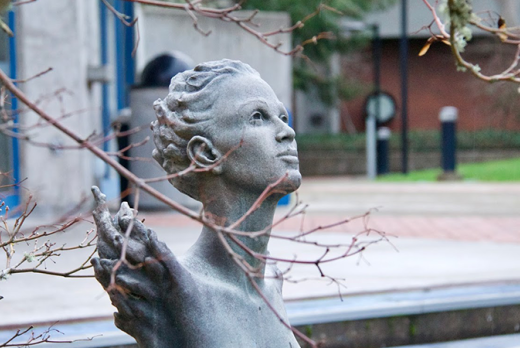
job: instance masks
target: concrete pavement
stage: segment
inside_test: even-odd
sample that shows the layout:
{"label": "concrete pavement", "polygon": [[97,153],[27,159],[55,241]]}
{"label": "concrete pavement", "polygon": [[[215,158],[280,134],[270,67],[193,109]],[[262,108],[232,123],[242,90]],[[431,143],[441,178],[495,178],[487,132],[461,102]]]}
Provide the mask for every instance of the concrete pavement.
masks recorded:
{"label": "concrete pavement", "polygon": [[[305,179],[299,192],[298,199],[309,204],[305,214],[280,223],[273,233],[284,237],[364,214],[369,210],[376,208],[367,218],[357,218],[307,237],[308,241],[333,244],[350,244],[354,234],[371,229],[376,230],[361,238],[367,243],[380,239],[383,234],[387,239],[370,246],[362,255],[331,263],[323,268],[324,272],[342,281],[343,287],[319,277],[317,267],[292,267],[291,276],[297,283],[285,282],[284,297],[289,301],[337,296],[340,291],[344,296],[481,284],[520,284],[520,184],[446,183],[381,184],[346,178],[322,178],[318,179]],[[108,318],[114,310],[100,286],[92,279],[66,279],[33,274],[18,274],[0,283],[0,293],[4,298],[0,303],[0,328],[13,328],[31,324],[93,318]],[[177,255],[181,255],[196,239],[200,226],[179,214],[167,212],[141,212],[146,225],[155,230]],[[314,260],[324,251],[309,244],[289,243],[274,237],[269,245],[272,255]],[[86,254],[74,253],[56,258],[56,264],[48,263],[48,269],[66,269],[80,262]],[[72,245],[92,226],[85,224],[59,236],[57,242]],[[288,207],[282,207],[276,217],[282,217],[288,211]],[[288,265],[279,264],[282,269]]]}
{"label": "concrete pavement", "polygon": [[520,348],[520,334],[512,334],[508,335],[469,339],[451,342],[416,345],[410,345],[392,348]]}

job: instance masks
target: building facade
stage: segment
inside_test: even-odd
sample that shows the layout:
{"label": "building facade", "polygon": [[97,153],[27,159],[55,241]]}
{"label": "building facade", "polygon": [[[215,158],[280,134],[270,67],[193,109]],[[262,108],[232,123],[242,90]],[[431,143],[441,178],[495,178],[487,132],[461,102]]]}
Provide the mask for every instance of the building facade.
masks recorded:
{"label": "building facade", "polygon": [[[273,88],[282,102],[290,109],[292,98],[291,59],[268,48],[254,37],[238,29],[237,25],[204,18],[199,18],[199,26],[213,33],[206,37],[195,31],[191,17],[182,11],[146,7],[120,0],[110,0],[111,5],[119,12],[138,17],[138,26],[127,27],[100,1],[81,1],[55,0],[50,2],[37,1],[15,7],[9,15],[10,23],[15,32],[15,38],[10,40],[1,32],[0,68],[14,78],[25,79],[53,68],[43,75],[19,85],[23,92],[47,113],[85,139],[98,135],[111,136],[114,124],[129,116],[130,90],[139,80],[140,70],[157,54],[179,50],[190,57],[194,63],[225,58],[238,59],[251,64]],[[0,140],[0,171],[12,173],[15,182],[27,178],[20,189],[3,189],[0,194],[12,206],[31,195],[38,204],[38,212],[51,214],[64,213],[90,196],[90,187],[98,184],[111,199],[117,200],[120,190],[119,176],[104,163],[83,148],[72,149],[76,144],[50,125],[40,124],[39,117],[14,101],[12,108],[21,129],[29,127],[29,141],[20,141],[2,136]],[[290,25],[290,19],[286,14],[267,13],[257,16],[257,22],[262,23],[265,30],[274,30]],[[107,151],[116,151],[118,147],[117,138],[107,141],[99,141],[97,145]],[[285,42],[283,48],[287,48],[292,39],[288,36],[273,38]]]}
{"label": "building facade", "polygon": [[[441,43],[434,43],[423,57],[417,56],[431,34],[427,28],[433,19],[432,14],[422,1],[408,1],[408,26],[409,46],[407,59],[408,63],[408,124],[410,130],[439,130],[439,110],[445,106],[456,106],[459,110],[458,128],[467,131],[490,129],[511,130],[520,130],[520,108],[517,85],[509,83],[499,83],[491,84],[477,79],[468,72],[457,72],[455,61],[448,46]],[[395,6],[380,13],[373,13],[366,18],[366,23],[379,25],[382,40],[381,79],[381,89],[394,97],[397,105],[397,116],[390,126],[394,132],[399,132],[401,128],[400,112],[401,108],[401,87],[399,42],[401,33],[401,5],[399,0]],[[341,126],[345,132],[349,129],[345,126],[351,123],[356,131],[364,131],[365,104],[366,98],[371,92],[370,86],[373,80],[373,62],[369,46],[366,51],[354,54],[344,59],[342,67],[343,75],[356,78],[368,86],[368,90],[352,100],[342,103]],[[499,39],[475,29],[473,39],[468,45],[463,55],[469,61],[479,65],[484,73],[491,74],[501,72],[511,64],[514,59],[517,46],[503,44]],[[505,19],[509,27],[517,26],[520,21],[520,2],[513,0],[499,0],[493,1],[473,0],[474,11],[487,20],[487,25],[495,25],[499,15]],[[436,28],[432,26],[434,33]]]}

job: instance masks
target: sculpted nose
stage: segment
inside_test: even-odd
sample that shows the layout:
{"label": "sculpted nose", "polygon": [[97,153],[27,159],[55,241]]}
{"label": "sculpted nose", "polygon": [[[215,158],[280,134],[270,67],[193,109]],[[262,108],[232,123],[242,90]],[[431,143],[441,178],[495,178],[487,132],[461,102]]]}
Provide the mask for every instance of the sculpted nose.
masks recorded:
{"label": "sculpted nose", "polygon": [[295,138],[295,131],[285,123],[281,121],[280,120],[281,125],[279,130],[278,131],[276,136],[276,140],[279,142],[287,141],[292,142]]}

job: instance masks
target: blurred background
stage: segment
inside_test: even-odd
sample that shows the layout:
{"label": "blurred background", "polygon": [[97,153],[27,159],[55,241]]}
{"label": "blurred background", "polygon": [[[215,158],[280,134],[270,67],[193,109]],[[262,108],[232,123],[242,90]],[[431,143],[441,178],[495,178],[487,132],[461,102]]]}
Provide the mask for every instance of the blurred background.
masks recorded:
{"label": "blurred background", "polygon": [[[291,322],[315,340],[325,339],[326,347],[385,347],[402,345],[447,348],[473,347],[518,348],[520,325],[520,107],[518,84],[503,82],[488,83],[458,69],[449,46],[440,41],[427,41],[439,31],[432,24],[433,14],[422,0],[247,0],[237,16],[245,19],[260,9],[250,28],[257,33],[273,32],[268,38],[245,31],[238,24],[195,15],[186,11],[132,1],[114,0],[99,1],[37,0],[0,9],[1,20],[9,25],[14,37],[0,30],[0,69],[13,79],[30,100],[85,139],[102,139],[96,144],[141,178],[162,177],[163,171],[150,157],[153,146],[149,124],[155,117],[152,102],[167,95],[170,77],[202,62],[225,58],[241,60],[251,65],[269,83],[290,114],[290,125],[296,130],[303,184],[297,197],[310,205],[305,219],[278,225],[281,234],[321,228],[347,218],[358,216],[352,224],[335,226],[316,236],[331,243],[349,242],[360,231],[367,232],[365,213],[370,211],[371,228],[391,234],[391,243],[376,244],[366,256],[329,267],[330,274],[345,280],[348,288],[308,286],[286,282],[284,294]],[[39,121],[39,117],[2,89],[0,111],[0,216],[5,223],[0,236],[8,234],[6,207],[22,209],[30,196],[38,205],[31,228],[60,217],[76,206],[83,213],[91,208],[90,187],[98,184],[115,209],[122,199],[132,201],[131,184],[105,163],[80,147],[60,132]],[[37,325],[44,329],[57,320],[66,326],[58,328],[74,337],[93,336],[103,331],[104,338],[90,343],[75,342],[74,347],[130,347],[132,339],[113,328],[110,303],[95,280],[73,280],[28,273],[1,283],[0,347],[20,326]],[[141,194],[139,208],[146,221],[177,254],[188,248],[200,227],[151,197]],[[518,59],[517,45],[507,45],[496,35],[476,28],[464,52],[465,59],[478,65],[485,75],[503,71]],[[520,2],[513,0],[473,0],[473,10],[491,29],[506,24],[514,33],[520,21]],[[189,208],[198,209],[198,203],[178,192],[165,181],[152,186]],[[70,244],[92,226],[88,221],[71,229],[75,234],[59,234],[58,243]],[[90,256],[80,252],[61,257],[56,267],[63,269]],[[202,5],[218,10],[236,5],[236,0],[202,1]],[[294,195],[281,201],[279,216],[283,215],[298,198]],[[274,252],[287,253],[288,247],[275,241],[269,248]],[[320,276],[295,267],[298,277]],[[304,247],[292,253],[320,257]],[[302,44],[304,54],[286,54]],[[304,27],[283,31],[301,21]],[[478,341],[458,341],[477,337],[488,337]],[[159,2],[184,4],[182,0]],[[126,148],[124,157],[116,152]],[[446,2],[429,1],[436,6]]]}

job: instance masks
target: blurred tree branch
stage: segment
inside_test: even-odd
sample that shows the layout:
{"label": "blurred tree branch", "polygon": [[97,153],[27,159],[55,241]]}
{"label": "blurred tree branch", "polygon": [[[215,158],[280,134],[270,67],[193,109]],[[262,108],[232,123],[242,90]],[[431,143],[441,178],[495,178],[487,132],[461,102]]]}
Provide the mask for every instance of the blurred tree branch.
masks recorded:
{"label": "blurred tree branch", "polygon": [[[488,12],[489,17],[485,18],[473,11],[472,2],[464,0],[446,0],[432,2],[428,0],[422,0],[432,14],[433,21],[430,25],[426,27],[432,33],[432,37],[426,43],[421,53],[425,54],[433,42],[440,41],[449,45],[452,53],[455,58],[458,70],[463,71],[468,71],[479,79],[488,82],[494,82],[503,81],[516,83],[520,83],[520,29],[515,27],[511,28],[508,27],[503,17],[499,15],[493,15]],[[516,46],[516,51],[508,67],[502,71],[495,73],[488,74],[481,71],[481,67],[476,63],[466,60],[463,56],[464,49],[471,41],[475,28],[494,36],[504,44]],[[438,30],[439,34],[434,33],[432,27],[434,24]]]}

